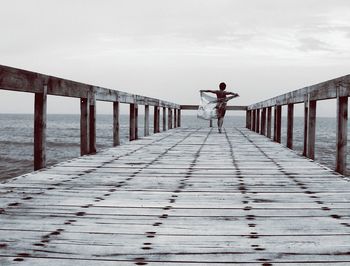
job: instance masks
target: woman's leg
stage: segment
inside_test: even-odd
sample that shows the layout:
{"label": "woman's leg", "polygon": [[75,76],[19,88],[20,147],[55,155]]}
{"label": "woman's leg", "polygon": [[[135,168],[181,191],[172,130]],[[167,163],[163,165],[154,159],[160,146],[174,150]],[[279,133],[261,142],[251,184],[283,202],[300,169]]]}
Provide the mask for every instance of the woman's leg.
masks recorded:
{"label": "woman's leg", "polygon": [[221,133],[223,122],[223,117],[219,117],[221,118],[218,118],[218,129],[219,133]]}

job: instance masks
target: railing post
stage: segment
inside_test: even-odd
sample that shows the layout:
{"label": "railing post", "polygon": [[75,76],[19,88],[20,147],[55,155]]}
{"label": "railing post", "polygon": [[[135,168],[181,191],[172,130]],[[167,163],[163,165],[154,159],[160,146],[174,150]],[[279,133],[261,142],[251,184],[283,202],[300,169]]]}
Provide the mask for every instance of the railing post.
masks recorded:
{"label": "railing post", "polygon": [[89,119],[89,153],[92,154],[96,153],[96,102],[95,95],[93,92],[90,96]]}
{"label": "railing post", "polygon": [[316,104],[317,102],[315,100],[311,101],[309,99],[308,116],[308,125],[307,144],[307,157],[311,159],[314,159],[315,157],[315,146],[316,126]]}
{"label": "railing post", "polygon": [[260,125],[260,109],[257,109],[256,112],[256,125],[255,132],[258,133],[259,133]]}
{"label": "railing post", "polygon": [[88,98],[81,98],[80,103],[81,114],[80,123],[80,154],[83,155],[89,154],[89,108],[90,104],[89,95]]}
{"label": "railing post", "polygon": [[271,124],[272,120],[272,107],[268,107],[267,110],[267,129],[266,136],[269,138],[271,138],[271,134],[272,122]]}
{"label": "railing post", "polygon": [[178,118],[177,119],[178,123],[178,127],[181,127],[181,110],[179,107],[178,112]]}
{"label": "railing post", "polygon": [[177,126],[177,111],[175,107],[174,109],[174,128],[178,127]]}
{"label": "railing post", "polygon": [[160,132],[159,129],[159,108],[156,104],[154,107],[154,133],[158,133]]}
{"label": "railing post", "polygon": [[136,139],[140,138],[138,136],[138,104],[135,104],[135,139]]}
{"label": "railing post", "polygon": [[305,156],[307,156],[307,144],[308,126],[308,98],[304,103],[304,123],[303,146],[303,151],[302,155]]}
{"label": "railing post", "polygon": [[42,168],[46,167],[46,133],[47,111],[47,85],[44,85],[42,93],[35,93],[34,114],[34,170],[38,170]]}
{"label": "railing post", "polygon": [[162,108],[163,112],[162,118],[163,126],[163,131],[166,131],[166,107],[164,107]]}
{"label": "railing post", "polygon": [[281,143],[281,111],[282,107],[280,105],[276,105],[275,108],[275,117],[274,122],[275,126],[274,131],[274,141]]}
{"label": "railing post", "polygon": [[347,132],[348,110],[348,97],[340,97],[339,94],[339,87],[337,93],[338,94],[337,99],[337,132],[336,159],[336,171],[342,174],[346,174],[346,170],[347,148]]}
{"label": "railing post", "polygon": [[170,108],[168,108],[168,129],[172,129],[172,118],[173,120],[172,115],[172,109]]}
{"label": "railing post", "polygon": [[294,104],[288,104],[287,119],[287,147],[291,149],[293,149],[293,133],[294,115]]}
{"label": "railing post", "polygon": [[213,126],[213,120],[211,118],[209,121],[209,127],[212,128]]}
{"label": "railing post", "polygon": [[120,121],[119,116],[120,118],[119,112],[120,114],[119,107],[119,103],[120,102],[116,101],[114,102],[113,103],[113,146],[117,146],[120,145]]}
{"label": "railing post", "polygon": [[161,132],[160,131],[160,108],[161,107],[157,106],[157,115],[158,119],[157,128],[157,133]]}
{"label": "railing post", "polygon": [[246,128],[249,129],[250,129],[251,117],[251,111],[250,110],[246,110]]}
{"label": "railing post", "polygon": [[266,135],[266,108],[263,108],[262,110],[261,119],[261,123],[260,134],[265,135]]}
{"label": "railing post", "polygon": [[136,139],[136,107],[134,103],[132,103],[130,104],[129,121],[129,140],[132,141]]}
{"label": "railing post", "polygon": [[149,134],[149,105],[145,105],[145,109],[144,122],[144,136],[148,136]]}
{"label": "railing post", "polygon": [[252,115],[253,113],[252,120],[252,129],[250,130],[255,131],[256,127],[256,110],[252,110]]}

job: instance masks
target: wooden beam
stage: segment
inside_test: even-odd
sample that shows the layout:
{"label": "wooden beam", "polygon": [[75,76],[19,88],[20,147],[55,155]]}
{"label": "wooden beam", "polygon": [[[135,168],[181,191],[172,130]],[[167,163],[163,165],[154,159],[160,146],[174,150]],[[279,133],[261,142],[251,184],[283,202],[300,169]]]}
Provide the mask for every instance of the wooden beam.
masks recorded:
{"label": "wooden beam", "polygon": [[[226,109],[228,111],[245,111],[247,110],[247,106],[227,106]],[[180,105],[180,109],[185,110],[198,110],[199,106],[200,105]]]}
{"label": "wooden beam", "polygon": [[113,102],[113,146],[117,146],[120,145],[120,110],[119,103],[120,102],[117,101]]}
{"label": "wooden beam", "polygon": [[177,118],[178,123],[178,127],[181,127],[181,109],[177,109],[178,111],[178,120]]}
{"label": "wooden beam", "polygon": [[307,156],[307,142],[308,136],[307,138],[308,132],[308,104],[309,104],[307,99],[304,103],[304,122],[303,139],[303,151],[302,155],[305,156]]}
{"label": "wooden beam", "polygon": [[145,105],[145,109],[144,122],[144,136],[149,136],[149,105]]}
{"label": "wooden beam", "polygon": [[173,121],[172,114],[172,109],[170,108],[168,108],[168,129],[172,129],[172,119]]}
{"label": "wooden beam", "polygon": [[275,133],[274,140],[279,143],[281,143],[281,118],[282,106],[279,105],[275,107]]}
{"label": "wooden beam", "polygon": [[252,129],[250,130],[255,131],[256,129],[256,110],[252,110]]}
{"label": "wooden beam", "polygon": [[249,129],[250,129],[251,125],[251,110],[246,110],[246,128]]}
{"label": "wooden beam", "polygon": [[267,100],[256,103],[248,106],[247,109],[254,109],[272,106],[277,105],[286,105],[292,103],[302,103],[307,100],[314,101],[320,100],[333,99],[337,98],[337,88],[342,85],[344,88],[342,91],[340,96],[344,97],[346,96],[350,96],[350,87],[347,85],[350,84],[350,75],[346,75],[341,77],[303,88],[286,93]]}
{"label": "wooden beam", "polygon": [[138,104],[135,104],[135,139],[138,139],[139,138],[138,131]]}
{"label": "wooden beam", "polygon": [[260,127],[260,109],[257,109],[256,112],[256,125],[255,132],[259,133]]}
{"label": "wooden beam", "polygon": [[90,103],[89,98],[81,98],[80,103],[80,108],[81,112],[80,116],[80,152],[81,156],[89,154],[89,127],[89,109]]}
{"label": "wooden beam", "polygon": [[152,98],[128,93],[112,89],[104,88],[56,77],[6,66],[0,64],[0,89],[33,93],[42,93],[42,84],[48,84],[47,95],[51,95],[81,98],[87,98],[90,93],[94,93],[95,97],[95,100],[113,102],[118,101],[122,103],[133,103],[155,105],[173,108],[180,108],[180,105],[173,103]]}
{"label": "wooden beam", "polygon": [[129,140],[131,141],[136,140],[136,104],[132,103],[129,106]]}
{"label": "wooden beam", "polygon": [[173,125],[174,128],[177,128],[177,113],[175,108],[173,111],[174,122]]}
{"label": "wooden beam", "polygon": [[46,167],[46,134],[47,112],[47,85],[44,85],[41,92],[35,93],[34,124],[34,169],[35,171]]}
{"label": "wooden beam", "polygon": [[287,147],[291,149],[293,149],[293,133],[294,115],[294,104],[288,104],[287,117]]}
{"label": "wooden beam", "polygon": [[265,135],[266,135],[266,108],[264,108],[262,109],[261,118],[261,123],[260,134]]}
{"label": "wooden beam", "polygon": [[158,106],[154,106],[154,122],[153,120],[154,124],[154,133],[159,133],[160,131],[160,125],[159,127],[160,122],[159,113],[160,115],[159,108]]}
{"label": "wooden beam", "polygon": [[316,127],[316,104],[317,102],[313,100],[311,100],[310,102],[309,100],[308,117],[308,132],[307,137],[308,135],[307,142],[307,157],[311,159],[314,159],[315,157],[315,147]]}
{"label": "wooden beam", "polygon": [[162,123],[163,129],[161,130],[166,131],[166,107],[162,107],[162,112],[163,110],[162,115]]}
{"label": "wooden beam", "polygon": [[336,133],[337,137],[336,144],[336,171],[342,174],[346,174],[347,148],[347,133],[348,111],[348,98],[347,96],[345,97],[338,97],[337,100],[337,129]]}
{"label": "wooden beam", "polygon": [[93,94],[91,94],[90,98],[89,96],[90,101],[89,112],[89,153],[92,154],[96,153],[96,102],[95,95]]}
{"label": "wooden beam", "polygon": [[267,129],[266,136],[269,138],[271,138],[272,126],[272,107],[268,107],[267,110]]}

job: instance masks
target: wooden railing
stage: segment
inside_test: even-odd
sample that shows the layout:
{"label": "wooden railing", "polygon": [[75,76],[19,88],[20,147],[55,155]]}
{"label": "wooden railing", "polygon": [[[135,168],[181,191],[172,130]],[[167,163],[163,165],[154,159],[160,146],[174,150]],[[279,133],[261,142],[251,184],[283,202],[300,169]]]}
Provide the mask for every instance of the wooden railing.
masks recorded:
{"label": "wooden railing", "polygon": [[180,126],[181,126],[180,111],[180,105],[162,100],[95,86],[28,71],[0,65],[0,89],[14,91],[26,92],[35,94],[34,113],[34,171],[46,167],[46,145],[47,95],[51,95],[80,98],[80,108],[81,112],[80,129],[80,145],[81,155],[92,154],[96,152],[96,101],[102,101],[113,102],[113,146],[120,145],[119,122],[119,103],[130,104],[129,140],[134,140],[138,138],[138,105],[145,105],[144,126],[144,136],[149,135],[149,107],[153,105],[154,113],[154,133],[160,132],[160,108],[163,108],[163,125],[162,129],[166,131],[166,110],[168,110],[168,130]]}
{"label": "wooden railing", "polygon": [[272,107],[274,112],[273,131],[273,140],[280,143],[281,137],[282,106],[287,106],[287,147],[293,150],[293,132],[294,110],[294,104],[304,103],[304,132],[303,155],[314,160],[315,156],[316,119],[316,111],[317,101],[331,99],[337,99],[337,108],[336,117],[337,121],[336,138],[336,171],[342,174],[346,173],[346,161],[348,106],[348,98],[350,94],[350,75],[348,75],[297,90],[257,103],[248,106],[246,117],[246,127],[267,137],[271,137],[272,123]]}

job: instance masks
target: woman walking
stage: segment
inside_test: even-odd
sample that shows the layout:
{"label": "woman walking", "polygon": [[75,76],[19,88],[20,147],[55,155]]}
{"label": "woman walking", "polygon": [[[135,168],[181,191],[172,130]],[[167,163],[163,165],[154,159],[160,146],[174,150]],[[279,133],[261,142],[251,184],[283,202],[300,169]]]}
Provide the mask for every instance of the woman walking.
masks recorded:
{"label": "woman walking", "polygon": [[[223,120],[226,112],[226,107],[227,103],[230,99],[240,96],[236,93],[230,92],[225,91],[226,87],[226,84],[222,81],[219,85],[219,90],[202,90],[199,92],[208,92],[216,94],[217,98],[217,103],[215,108],[216,108],[218,130],[220,134],[222,131]],[[231,97],[225,97],[229,95],[231,95]]]}

